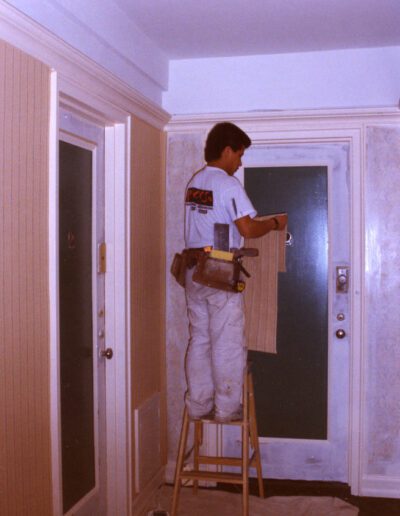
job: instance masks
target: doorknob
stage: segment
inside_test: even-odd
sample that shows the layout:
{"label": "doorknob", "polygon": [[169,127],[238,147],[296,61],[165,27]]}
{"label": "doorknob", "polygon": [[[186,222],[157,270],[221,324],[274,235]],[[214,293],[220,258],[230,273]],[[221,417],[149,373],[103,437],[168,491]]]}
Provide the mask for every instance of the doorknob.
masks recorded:
{"label": "doorknob", "polygon": [[108,349],[102,350],[100,352],[100,356],[104,357],[108,359],[111,359],[113,356],[113,350],[110,348],[106,348]]}
{"label": "doorknob", "polygon": [[346,332],[342,329],[338,329],[336,332],[336,337],[340,339],[342,339],[346,336]]}

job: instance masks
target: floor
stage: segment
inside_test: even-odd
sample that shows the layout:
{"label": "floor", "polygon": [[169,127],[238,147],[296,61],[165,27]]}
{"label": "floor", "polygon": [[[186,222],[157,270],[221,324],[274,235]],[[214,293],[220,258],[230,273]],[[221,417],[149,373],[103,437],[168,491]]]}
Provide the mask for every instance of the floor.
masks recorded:
{"label": "floor", "polygon": [[[358,508],[336,497],[318,496],[275,496],[264,498],[256,496],[248,496],[249,516],[358,516],[359,512]],[[221,490],[200,488],[195,495],[191,487],[183,487],[180,491],[177,516],[243,516],[242,501],[242,494]],[[162,516],[171,515],[171,506],[173,487],[164,485],[159,491],[157,503],[153,504],[154,510],[147,515],[156,516]]]}
{"label": "floor", "polygon": [[[400,516],[400,499],[373,498],[371,497],[357,497],[350,494],[350,487],[346,484],[331,482],[316,482],[300,481],[278,480],[264,480],[265,493],[267,497],[274,496],[329,496],[339,498],[359,508],[359,516]],[[255,479],[250,479],[250,493],[257,496],[257,484]],[[218,489],[229,490],[236,490],[235,486],[219,485]]]}
{"label": "floor", "polygon": [[[400,516],[400,499],[373,498],[371,497],[357,497],[350,494],[350,487],[346,484],[335,482],[311,482],[307,481],[273,480],[269,479],[264,481],[265,493],[266,497],[298,497],[303,496],[316,497],[332,497],[340,499],[359,509],[359,516]],[[230,493],[228,492],[240,493],[240,488],[236,486],[220,484],[216,487],[216,491]],[[256,479],[250,479],[250,495],[258,496],[258,489]],[[170,495],[172,492],[172,486],[169,486],[171,490]]]}

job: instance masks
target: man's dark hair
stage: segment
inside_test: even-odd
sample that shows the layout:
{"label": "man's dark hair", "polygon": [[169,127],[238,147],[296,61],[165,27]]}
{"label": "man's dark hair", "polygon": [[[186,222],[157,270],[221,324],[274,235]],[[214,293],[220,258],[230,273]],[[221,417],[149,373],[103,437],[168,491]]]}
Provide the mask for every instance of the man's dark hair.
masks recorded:
{"label": "man's dark hair", "polygon": [[231,147],[233,151],[237,151],[244,147],[247,148],[251,145],[251,140],[245,132],[231,122],[222,122],[215,125],[208,134],[204,153],[206,162],[210,162],[220,158],[223,150],[227,146]]}

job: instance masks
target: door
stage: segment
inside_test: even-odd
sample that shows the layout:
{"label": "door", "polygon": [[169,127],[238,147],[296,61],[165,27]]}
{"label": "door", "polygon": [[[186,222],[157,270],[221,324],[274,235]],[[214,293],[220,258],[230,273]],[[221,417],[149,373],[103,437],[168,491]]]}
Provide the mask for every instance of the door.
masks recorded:
{"label": "door", "polygon": [[60,311],[60,362],[62,502],[64,514],[77,516],[102,515],[106,513],[105,378],[105,357],[100,354],[105,349],[105,298],[104,275],[100,269],[99,248],[104,239],[104,127],[97,126],[66,111],[61,111],[59,147],[59,289]]}
{"label": "door", "polygon": [[253,368],[258,423],[262,452],[264,477],[348,482],[349,363],[350,321],[349,301],[345,286],[340,287],[337,275],[344,271],[348,278],[350,261],[349,212],[349,149],[346,143],[298,144],[253,146],[245,152],[244,169],[238,175],[260,215],[288,211],[289,217],[286,253],[287,273],[279,273],[277,355],[250,352]]}

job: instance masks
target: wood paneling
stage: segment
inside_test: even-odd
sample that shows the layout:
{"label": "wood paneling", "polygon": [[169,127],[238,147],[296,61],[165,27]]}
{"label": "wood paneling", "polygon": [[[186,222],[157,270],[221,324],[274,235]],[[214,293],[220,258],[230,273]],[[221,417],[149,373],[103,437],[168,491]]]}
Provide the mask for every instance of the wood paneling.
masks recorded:
{"label": "wood paneling", "polygon": [[48,144],[50,71],[45,65],[0,41],[0,225],[1,229],[0,252],[0,408],[0,515],[18,515],[43,516],[51,514],[51,469],[50,446],[48,267]]}
{"label": "wood paneling", "polygon": [[[159,447],[159,453],[162,464],[166,462],[166,407],[165,384],[165,211],[165,158],[164,153],[165,137],[162,131],[137,118],[132,118],[131,157],[131,274],[132,376],[132,410],[140,408],[145,402],[158,393],[160,402],[159,427],[160,442],[152,442],[151,447]],[[147,452],[141,449],[139,455]]]}
{"label": "wood paneling", "polygon": [[161,167],[162,161],[161,150],[162,132],[139,119],[134,118],[132,122],[132,140],[131,144],[132,166],[131,191],[131,225],[132,338],[133,401],[135,409],[153,394],[161,389],[161,355],[164,344],[164,226],[164,174]]}

